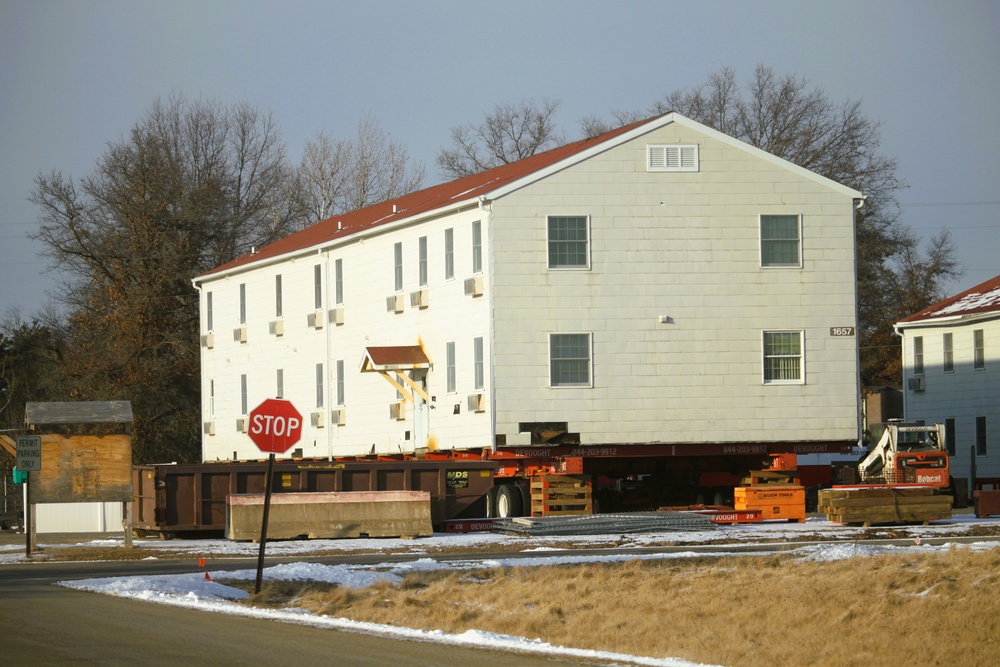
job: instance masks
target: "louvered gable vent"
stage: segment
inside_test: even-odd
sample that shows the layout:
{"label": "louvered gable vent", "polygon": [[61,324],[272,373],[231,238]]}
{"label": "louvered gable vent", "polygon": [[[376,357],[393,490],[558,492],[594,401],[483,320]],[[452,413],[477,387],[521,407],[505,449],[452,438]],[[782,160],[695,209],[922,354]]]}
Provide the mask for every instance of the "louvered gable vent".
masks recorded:
{"label": "louvered gable vent", "polygon": [[686,171],[693,172],[698,171],[699,167],[698,145],[647,145],[647,170],[652,172],[663,171]]}

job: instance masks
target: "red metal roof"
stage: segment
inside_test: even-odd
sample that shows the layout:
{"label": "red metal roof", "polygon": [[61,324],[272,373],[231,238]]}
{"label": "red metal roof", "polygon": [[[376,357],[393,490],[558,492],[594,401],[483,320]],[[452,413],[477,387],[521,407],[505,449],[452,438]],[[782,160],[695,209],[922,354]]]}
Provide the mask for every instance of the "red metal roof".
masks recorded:
{"label": "red metal roof", "polygon": [[246,255],[202,274],[206,276],[238,267],[251,265],[268,259],[319,245],[366,230],[466,201],[473,200],[627,132],[652,120],[647,119],[614,130],[596,137],[575,142],[508,164],[476,174],[444,183],[375,205],[329,218],[256,250],[253,254]]}
{"label": "red metal roof", "polygon": [[430,364],[430,360],[420,345],[394,346],[372,347],[366,348],[366,357],[370,360],[374,370],[378,370],[383,367],[403,366],[412,367],[424,367]]}
{"label": "red metal roof", "polygon": [[903,319],[900,323],[908,323],[925,321],[943,318],[957,318],[978,314],[996,312],[1000,313],[1000,275],[957,295],[948,298]]}

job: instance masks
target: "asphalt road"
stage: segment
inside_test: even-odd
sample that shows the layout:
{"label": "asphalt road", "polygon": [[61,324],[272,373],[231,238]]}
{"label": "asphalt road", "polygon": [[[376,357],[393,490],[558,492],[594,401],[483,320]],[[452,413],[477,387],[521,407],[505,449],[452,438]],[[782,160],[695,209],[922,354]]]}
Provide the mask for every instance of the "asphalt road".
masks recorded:
{"label": "asphalt road", "polygon": [[[254,665],[433,666],[484,667],[491,664],[548,667],[595,664],[395,639],[201,611],[72,590],[52,585],[57,581],[122,575],[163,574],[198,571],[196,563],[161,561],[78,563],[32,563],[0,565],[0,665],[141,665],[177,667],[191,665]],[[255,567],[255,561],[228,561],[236,568]]]}

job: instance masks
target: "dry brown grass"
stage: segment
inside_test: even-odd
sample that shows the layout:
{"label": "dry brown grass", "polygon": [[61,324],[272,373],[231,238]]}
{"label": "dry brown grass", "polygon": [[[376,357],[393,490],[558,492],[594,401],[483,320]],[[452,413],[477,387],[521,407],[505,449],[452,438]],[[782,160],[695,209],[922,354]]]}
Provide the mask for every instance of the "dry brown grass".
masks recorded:
{"label": "dry brown grass", "polygon": [[678,657],[702,663],[745,666],[824,665],[873,667],[907,665],[995,665],[1000,654],[1000,549],[977,553],[957,547],[944,554],[911,554],[862,557],[832,562],[804,562],[784,556],[703,558],[543,567],[520,567],[475,571],[408,574],[400,587],[383,584],[362,590],[282,584],[286,590],[279,595],[277,583],[265,582],[266,605],[280,604],[282,599],[318,614],[393,625],[457,633],[473,629],[541,639],[551,644],[656,657]]}

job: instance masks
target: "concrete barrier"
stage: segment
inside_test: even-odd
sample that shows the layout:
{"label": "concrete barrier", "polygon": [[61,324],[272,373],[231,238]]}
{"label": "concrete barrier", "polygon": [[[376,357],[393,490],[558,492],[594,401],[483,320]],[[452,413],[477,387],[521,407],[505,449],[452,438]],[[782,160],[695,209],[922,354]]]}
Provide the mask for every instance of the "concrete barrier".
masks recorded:
{"label": "concrete barrier", "polygon": [[[385,537],[409,537],[428,536],[433,533],[429,493],[421,491],[392,491],[370,492],[357,492],[272,493],[267,532],[267,539],[320,538]],[[264,494],[227,495],[226,537],[231,540],[260,542],[264,502]]]}

